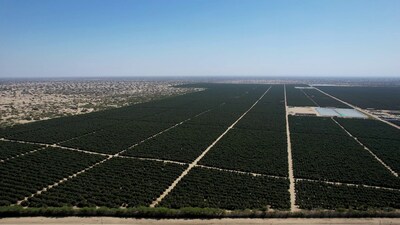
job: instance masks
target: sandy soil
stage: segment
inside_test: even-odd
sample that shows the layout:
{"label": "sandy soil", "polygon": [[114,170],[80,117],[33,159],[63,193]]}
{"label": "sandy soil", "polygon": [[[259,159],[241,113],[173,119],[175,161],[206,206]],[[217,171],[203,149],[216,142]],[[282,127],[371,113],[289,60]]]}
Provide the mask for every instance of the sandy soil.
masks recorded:
{"label": "sandy soil", "polygon": [[101,79],[97,80],[42,80],[30,81],[26,80],[0,81],[0,126],[8,126],[21,123],[27,123],[39,120],[43,120],[62,116],[82,114],[109,108],[120,107],[170,96],[174,96],[196,91],[204,90],[196,88],[175,88],[174,85],[184,84],[183,82],[175,81],[150,81],[128,80],[116,80]]}
{"label": "sandy soil", "polygon": [[303,114],[307,114],[311,115],[318,116],[318,112],[315,109],[315,107],[292,107],[288,106],[287,109],[289,115]]}
{"label": "sandy soil", "polygon": [[288,162],[288,173],[290,185],[289,184],[290,201],[291,205],[290,210],[292,211],[296,211],[297,209],[296,205],[295,204],[296,195],[295,190],[295,184],[293,168],[292,155],[291,143],[290,132],[288,115],[289,115],[287,103],[286,86],[284,86],[285,109],[286,126],[287,142]]}
{"label": "sandy soil", "polygon": [[165,225],[170,225],[174,224],[181,225],[192,224],[198,225],[219,224],[223,225],[228,224],[232,225],[239,224],[267,224],[271,225],[278,224],[282,225],[283,224],[319,224],[323,225],[332,224],[348,224],[352,225],[356,224],[385,225],[400,225],[400,219],[384,218],[367,218],[345,219],[341,218],[339,219],[308,219],[299,218],[281,219],[222,219],[200,220],[199,219],[193,220],[176,219],[166,220],[142,219],[124,218],[102,217],[87,217],[83,218],[79,217],[54,218],[38,217],[27,217],[25,218],[10,218],[0,219],[0,224],[8,225],[15,224],[58,224],[62,225],[75,224],[125,224],[140,225],[144,224]]}

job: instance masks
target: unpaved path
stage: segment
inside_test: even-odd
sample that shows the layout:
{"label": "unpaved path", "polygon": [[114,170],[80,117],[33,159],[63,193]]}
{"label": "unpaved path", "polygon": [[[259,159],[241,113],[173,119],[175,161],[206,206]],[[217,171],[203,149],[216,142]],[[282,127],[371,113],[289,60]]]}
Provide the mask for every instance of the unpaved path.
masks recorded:
{"label": "unpaved path", "polygon": [[188,168],[184,170],[180,176],[161,194],[158,198],[151,203],[150,207],[154,207],[158,205],[175,187],[181,180],[181,179],[189,173],[193,167],[195,167],[198,163],[207,153],[207,152],[211,150],[215,144],[219,142],[239,121],[266,95],[266,93],[270,90],[271,86],[261,95],[261,97],[246,111],[230,126],[209,146],[191,163],[189,164]]}
{"label": "unpaved path", "polygon": [[353,108],[364,113],[365,114],[376,119],[389,125],[398,129],[400,129],[400,126],[397,125],[384,120],[358,107],[344,101],[329,94],[321,90],[316,87],[314,87],[315,89],[328,96],[351,107],[352,108]]}
{"label": "unpaved path", "polygon": [[[10,160],[16,158],[30,154],[46,149],[46,148],[51,146],[51,144],[41,143],[25,141],[8,139],[4,138],[0,138],[0,141],[14,142],[19,143],[29,144],[43,146],[36,149],[26,152],[10,157],[3,160],[0,160],[0,162],[5,162]],[[61,148],[66,148],[57,144],[63,143],[67,141],[72,140],[86,136],[87,136],[96,132],[97,131],[92,131],[94,132],[86,133],[86,134],[74,137],[67,140],[58,142],[52,145],[56,145]],[[76,150],[78,150],[77,148]]]}
{"label": "unpaved path", "polygon": [[261,176],[278,179],[288,179],[287,177],[274,175],[264,174],[253,172],[241,171],[232,169],[218,168],[220,167],[207,166],[198,164],[196,167],[206,168],[206,169],[222,171],[226,172],[242,174],[250,175],[255,176]]}
{"label": "unpaved path", "polygon": [[286,127],[287,141],[288,163],[288,171],[290,186],[289,184],[290,202],[291,205],[290,209],[291,211],[295,211],[298,209],[295,203],[296,198],[295,187],[295,182],[293,169],[292,152],[291,143],[290,132],[289,121],[288,116],[289,118],[288,111],[287,99],[286,90],[286,85],[284,85],[284,89],[285,107]]}
{"label": "unpaved path", "polygon": [[[339,185],[355,187],[362,187],[366,188],[379,189],[391,191],[395,191],[400,192],[400,189],[393,188],[380,186],[375,186],[371,185],[361,184],[348,183],[331,181],[322,180],[318,180],[307,178],[294,178],[295,181],[306,181],[319,183],[323,183],[333,185]],[[288,179],[288,177],[272,175],[259,173],[249,172],[237,170],[227,169],[216,167],[206,166],[197,164],[196,167],[199,167],[214,170],[229,172],[234,173],[250,175],[255,176],[261,176],[278,179]]]}
{"label": "unpaved path", "polygon": [[354,187],[360,187],[376,189],[380,189],[389,191],[393,191],[400,192],[400,189],[391,188],[387,187],[376,186],[370,185],[360,184],[346,183],[330,181],[317,180],[304,178],[295,178],[296,181],[306,181],[318,183],[323,183],[333,185],[340,185]]}
{"label": "unpaved path", "polygon": [[57,142],[56,144],[62,144],[62,143],[77,139],[83,137],[88,136],[95,133],[100,131],[104,129],[99,129],[94,131],[78,136],[65,140]]}
{"label": "unpaved path", "polygon": [[376,155],[367,147],[355,137],[348,131],[337,121],[332,117],[330,118],[343,130],[351,137],[361,146],[367,151],[380,163],[396,177],[398,177],[398,174],[392,169],[382,160]]}
{"label": "unpaved path", "polygon": [[8,218],[0,219],[0,224],[6,225],[29,224],[48,224],[57,225],[55,224],[64,225],[77,224],[81,225],[100,224],[115,224],[113,225],[121,224],[142,225],[146,224],[153,225],[207,225],[215,224],[218,225],[241,225],[246,224],[284,225],[306,224],[321,225],[333,225],[338,224],[342,225],[346,224],[351,225],[361,225],[359,224],[368,225],[400,225],[400,218],[331,218],[327,219],[313,218],[298,218],[276,219],[208,219],[210,220],[192,219],[188,220],[184,219],[160,219],[162,220],[148,219],[122,218],[110,217],[72,217],[58,218],[36,217],[24,217],[22,218]]}
{"label": "unpaved path", "polygon": [[[28,154],[31,154],[35,152],[40,151],[46,148],[47,147],[40,147],[38,148],[37,148],[33,150],[26,152],[13,156],[6,158],[2,160],[0,160],[1,163],[3,163],[13,159],[16,158],[24,156]],[[2,141],[7,141],[3,139]]]}
{"label": "unpaved path", "polygon": [[28,199],[33,197],[39,195],[44,192],[65,182],[77,176],[82,173],[86,172],[88,170],[92,169],[92,168],[105,162],[112,158],[111,156],[109,157],[86,168],[85,168],[82,170],[69,176],[62,179],[46,187],[41,190],[37,191],[37,192],[25,197],[25,198],[17,202],[17,205],[21,205],[21,203],[27,201]]}

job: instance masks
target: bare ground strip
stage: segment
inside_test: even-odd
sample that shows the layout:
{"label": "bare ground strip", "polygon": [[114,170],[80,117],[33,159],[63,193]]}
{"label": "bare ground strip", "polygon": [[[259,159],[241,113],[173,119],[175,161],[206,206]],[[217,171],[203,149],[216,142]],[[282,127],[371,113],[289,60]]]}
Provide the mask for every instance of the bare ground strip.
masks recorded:
{"label": "bare ground strip", "polygon": [[287,145],[288,159],[288,167],[289,183],[290,203],[290,210],[292,211],[296,211],[297,209],[295,201],[296,200],[295,183],[293,168],[292,151],[291,146],[290,131],[288,113],[287,97],[286,92],[286,85],[284,85],[285,108],[286,126]]}

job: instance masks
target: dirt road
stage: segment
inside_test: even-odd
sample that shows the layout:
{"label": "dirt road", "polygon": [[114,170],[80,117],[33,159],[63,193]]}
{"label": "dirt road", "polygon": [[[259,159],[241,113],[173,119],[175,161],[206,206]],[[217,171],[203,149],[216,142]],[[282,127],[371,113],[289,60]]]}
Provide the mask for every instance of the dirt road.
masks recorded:
{"label": "dirt road", "polygon": [[305,219],[301,218],[279,219],[222,219],[200,220],[199,219],[193,220],[176,219],[166,220],[142,219],[124,218],[102,217],[83,217],[85,218],[77,217],[56,218],[36,217],[26,217],[24,218],[10,218],[0,219],[0,224],[6,225],[23,224],[50,224],[54,225],[58,224],[62,225],[77,224],[83,225],[96,224],[123,224],[142,225],[146,224],[155,225],[185,225],[189,224],[194,225],[204,225],[208,224],[225,225],[262,224],[275,225],[291,224],[289,225],[300,224],[326,225],[329,224],[347,224],[352,225],[356,224],[381,225],[400,225],[400,218],[396,219],[388,218],[366,218],[358,219],[360,218],[350,219]]}

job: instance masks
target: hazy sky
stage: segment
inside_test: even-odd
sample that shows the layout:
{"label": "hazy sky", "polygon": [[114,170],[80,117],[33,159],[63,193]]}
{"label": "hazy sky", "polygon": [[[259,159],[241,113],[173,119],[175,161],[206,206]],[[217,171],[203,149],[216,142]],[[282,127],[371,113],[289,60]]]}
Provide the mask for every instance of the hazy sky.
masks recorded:
{"label": "hazy sky", "polygon": [[0,77],[63,76],[87,76],[202,75],[307,75],[400,76],[400,0],[317,0],[313,1],[285,0],[143,0],[111,0],[107,1],[93,0],[0,0]]}

